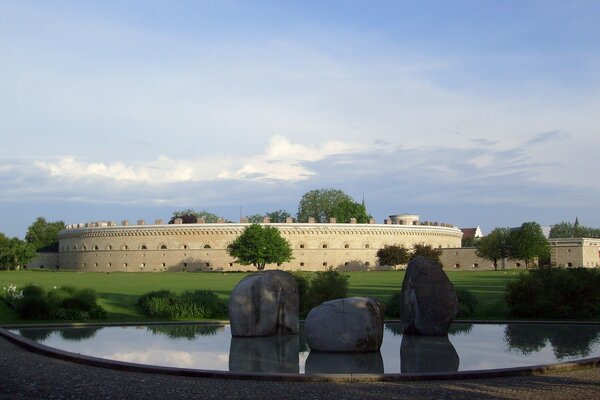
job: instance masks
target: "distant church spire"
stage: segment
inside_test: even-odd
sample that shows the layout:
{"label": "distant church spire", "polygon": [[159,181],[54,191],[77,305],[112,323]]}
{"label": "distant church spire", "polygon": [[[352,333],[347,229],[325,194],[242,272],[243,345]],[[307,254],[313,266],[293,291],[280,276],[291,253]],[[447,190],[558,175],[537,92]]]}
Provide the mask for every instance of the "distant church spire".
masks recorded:
{"label": "distant church spire", "polygon": [[577,215],[576,218],[575,222],[573,226],[575,227],[573,228],[576,228],[580,226],[580,224],[578,220],[578,219]]}

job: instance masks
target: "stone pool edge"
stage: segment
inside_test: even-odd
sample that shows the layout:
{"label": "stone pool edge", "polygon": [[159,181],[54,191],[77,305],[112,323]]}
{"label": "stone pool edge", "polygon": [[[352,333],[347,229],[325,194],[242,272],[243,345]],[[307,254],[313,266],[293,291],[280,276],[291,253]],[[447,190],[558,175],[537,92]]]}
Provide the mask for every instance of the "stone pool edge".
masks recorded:
{"label": "stone pool edge", "polygon": [[[118,361],[83,355],[58,349],[38,343],[8,330],[19,328],[84,327],[158,325],[196,325],[200,324],[209,325],[228,323],[228,321],[200,322],[185,322],[103,323],[32,324],[4,325],[0,328],[0,335],[14,344],[35,353],[66,361],[97,367],[124,371],[179,376],[220,379],[269,381],[310,382],[382,382],[405,381],[450,380],[476,379],[538,375],[554,372],[565,372],[574,370],[600,367],[600,357],[589,358],[573,361],[522,367],[482,370],[460,371],[449,373],[397,374],[316,374],[312,375],[277,373],[243,373],[148,365]],[[504,324],[508,323],[591,324],[596,325],[600,323],[596,322],[570,321],[461,321],[454,323],[491,323]]]}

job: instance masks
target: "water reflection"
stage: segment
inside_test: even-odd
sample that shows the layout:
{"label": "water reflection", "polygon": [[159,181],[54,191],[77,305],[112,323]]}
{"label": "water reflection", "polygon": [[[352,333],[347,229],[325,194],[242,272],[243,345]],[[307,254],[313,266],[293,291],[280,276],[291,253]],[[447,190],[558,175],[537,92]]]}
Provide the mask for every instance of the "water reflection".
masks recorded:
{"label": "water reflection", "polygon": [[99,330],[104,329],[100,327],[88,328],[90,327],[83,327],[81,328],[55,329],[20,329],[19,332],[20,335],[34,341],[42,342],[49,338],[56,331],[64,340],[71,341],[80,341],[93,338]]}
{"label": "water reflection", "polygon": [[505,329],[505,341],[509,350],[516,350],[526,355],[540,351],[549,343],[557,360],[561,360],[570,357],[587,357],[591,354],[593,345],[597,343],[600,339],[600,326],[590,325],[555,325],[550,329],[545,325],[517,324],[508,324]]}
{"label": "water reflection", "polygon": [[401,373],[425,373],[448,372],[456,372],[459,368],[459,355],[447,336],[439,337],[431,337],[406,335],[402,337],[400,349]]}
{"label": "water reflection", "polygon": [[278,335],[266,337],[232,337],[231,340],[229,356],[229,371],[233,372],[258,373],[299,373],[299,339],[298,335]]}
{"label": "water reflection", "polygon": [[172,339],[182,339],[193,340],[202,336],[212,336],[224,331],[224,325],[178,325],[174,326],[166,325],[155,325],[153,326],[148,326],[147,330],[154,334],[159,334],[164,335]]}
{"label": "water reflection", "polygon": [[380,351],[375,352],[353,353],[332,353],[311,351],[305,363],[305,374],[347,374],[351,373],[380,374],[384,374],[384,362]]}

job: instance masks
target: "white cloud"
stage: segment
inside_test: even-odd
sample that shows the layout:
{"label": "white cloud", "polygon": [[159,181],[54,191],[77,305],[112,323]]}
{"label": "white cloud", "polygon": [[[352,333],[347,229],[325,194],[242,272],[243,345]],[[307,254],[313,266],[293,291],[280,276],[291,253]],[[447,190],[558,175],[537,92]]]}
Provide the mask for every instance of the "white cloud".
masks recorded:
{"label": "white cloud", "polygon": [[293,181],[305,180],[316,174],[304,163],[320,161],[330,157],[348,155],[365,149],[364,145],[330,141],[320,144],[307,144],[293,143],[282,136],[273,136],[263,153],[247,157],[213,157],[194,160],[175,160],[163,155],[151,162],[130,162],[120,161],[108,163],[78,160],[73,157],[63,157],[54,162],[46,161],[36,161],[33,165],[50,176],[68,181],[91,180],[102,180],[161,185],[177,183],[237,179],[247,179]]}

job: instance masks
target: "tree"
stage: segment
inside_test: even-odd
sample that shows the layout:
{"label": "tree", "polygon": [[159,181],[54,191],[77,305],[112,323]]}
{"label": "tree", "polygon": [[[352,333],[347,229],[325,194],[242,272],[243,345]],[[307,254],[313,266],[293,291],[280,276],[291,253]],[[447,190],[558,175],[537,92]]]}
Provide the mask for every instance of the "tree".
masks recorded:
{"label": "tree", "polygon": [[350,218],[356,218],[358,223],[367,223],[370,217],[367,213],[364,205],[357,203],[348,195],[341,190],[333,189],[320,189],[310,191],[304,194],[299,203],[297,217],[298,222],[307,222],[309,217],[315,217],[315,222],[322,223],[329,222],[329,218],[336,218],[337,222],[342,223],[346,223],[350,222]]}
{"label": "tree", "polygon": [[254,265],[260,271],[264,270],[266,264],[289,262],[292,258],[292,249],[288,241],[283,238],[278,230],[271,226],[267,226],[263,227],[256,224],[252,224],[244,229],[241,235],[236,238],[227,250],[228,254],[236,259],[236,261],[243,265]]}
{"label": "tree", "polygon": [[544,235],[540,225],[535,222],[524,222],[520,228],[510,230],[508,242],[509,242],[509,258],[516,260],[520,259],[525,261],[526,269],[528,269],[529,263],[533,261],[536,258],[548,258],[550,254],[550,249],[548,241]]}
{"label": "tree", "polygon": [[405,264],[409,261],[410,257],[410,253],[408,249],[403,246],[395,245],[385,245],[384,247],[378,250],[376,254],[378,259],[379,265],[384,265],[393,266]]}
{"label": "tree", "polygon": [[580,238],[586,237],[591,238],[600,238],[600,229],[593,228],[579,225],[579,224],[576,220],[576,224],[566,222],[562,222],[558,224],[553,225],[550,230],[549,237],[552,238],[569,238],[573,237]]}
{"label": "tree", "polygon": [[254,214],[247,217],[249,223],[256,224],[263,223],[264,219],[264,215],[260,214]]}
{"label": "tree", "polygon": [[276,211],[268,212],[264,214],[254,214],[246,217],[249,223],[263,223],[265,217],[268,217],[271,223],[285,223],[287,218],[291,216],[291,214],[284,210],[278,210]]}
{"label": "tree", "polygon": [[285,223],[287,218],[291,217],[291,215],[288,211],[284,210],[278,210],[274,211],[265,213],[268,218],[269,216],[270,221],[274,223]]}
{"label": "tree", "polygon": [[430,259],[435,261],[439,263],[441,254],[442,254],[442,250],[438,248],[434,248],[430,245],[422,243],[414,244],[411,254],[410,259],[416,258],[418,256],[422,256]]}
{"label": "tree", "polygon": [[34,223],[29,226],[25,237],[25,241],[33,245],[36,251],[48,251],[57,252],[59,246],[58,233],[65,228],[64,221],[48,222],[42,217],[38,217]]}
{"label": "tree", "polygon": [[480,257],[492,261],[494,266],[494,270],[497,270],[498,261],[509,256],[509,242],[508,242],[510,231],[508,228],[496,228],[487,235],[481,238],[477,244],[476,254]]}
{"label": "tree", "polygon": [[36,255],[36,249],[32,244],[17,238],[8,238],[3,234],[0,233],[0,270],[9,269],[15,269],[31,261]]}
{"label": "tree", "polygon": [[187,210],[177,211],[173,212],[173,216],[171,218],[168,223],[173,224],[176,218],[181,218],[183,223],[195,223],[199,219],[204,218],[206,223],[216,223],[220,217],[215,214],[209,212],[204,210],[199,212],[192,209],[185,209]]}

